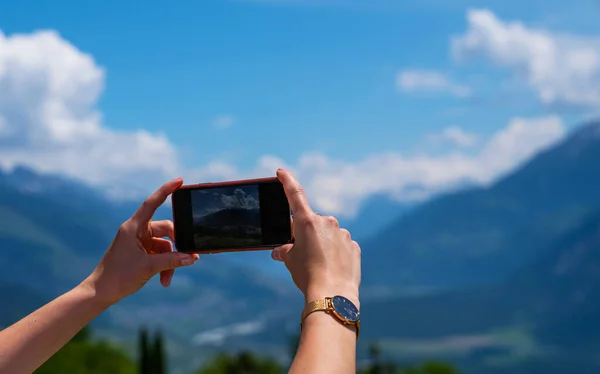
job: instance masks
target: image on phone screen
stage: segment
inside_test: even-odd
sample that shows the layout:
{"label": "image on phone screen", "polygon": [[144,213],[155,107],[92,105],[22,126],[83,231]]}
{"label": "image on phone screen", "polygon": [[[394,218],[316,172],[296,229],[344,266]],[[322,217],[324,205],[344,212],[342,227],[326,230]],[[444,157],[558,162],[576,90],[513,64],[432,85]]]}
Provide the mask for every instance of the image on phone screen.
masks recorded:
{"label": "image on phone screen", "polygon": [[191,190],[194,239],[195,248],[202,249],[224,247],[239,247],[260,246],[262,242],[262,231],[259,192],[258,184],[253,185],[233,186],[210,189]]}
{"label": "image on phone screen", "polygon": [[172,196],[176,237],[176,246],[179,251],[209,252],[213,250],[257,249],[277,246],[287,243],[291,238],[291,213],[283,187],[277,179],[258,182],[232,182],[211,186],[185,187],[176,191]]}

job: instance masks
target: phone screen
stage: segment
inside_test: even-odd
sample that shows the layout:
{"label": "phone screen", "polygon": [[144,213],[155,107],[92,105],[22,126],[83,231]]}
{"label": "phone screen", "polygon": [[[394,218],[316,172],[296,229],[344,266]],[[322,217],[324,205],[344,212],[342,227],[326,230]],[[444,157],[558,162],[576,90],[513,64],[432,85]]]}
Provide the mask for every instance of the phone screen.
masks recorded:
{"label": "phone screen", "polygon": [[218,183],[183,187],[174,192],[172,196],[173,212],[177,250],[183,252],[203,252],[235,250],[262,249],[272,248],[289,242],[292,236],[290,208],[282,185],[279,180],[270,178],[265,180]]}

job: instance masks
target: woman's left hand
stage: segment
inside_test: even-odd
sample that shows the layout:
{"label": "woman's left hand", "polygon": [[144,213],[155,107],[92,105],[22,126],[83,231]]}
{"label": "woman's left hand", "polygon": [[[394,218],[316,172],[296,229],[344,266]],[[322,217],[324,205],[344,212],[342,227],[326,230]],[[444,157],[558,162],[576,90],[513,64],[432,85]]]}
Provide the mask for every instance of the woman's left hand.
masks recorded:
{"label": "woman's left hand", "polygon": [[121,225],[114,240],[108,249],[103,258],[94,271],[83,283],[94,290],[96,297],[104,303],[111,305],[136,292],[145,285],[150,278],[159,273],[161,282],[165,287],[169,286],[175,268],[194,264],[199,256],[184,253],[174,252],[171,242],[163,238],[167,237],[174,241],[174,229],[172,221],[168,220],[158,221],[150,221],[157,209],[164,203],[168,196],[183,184],[182,178],[177,178],[165,184],[147,199],[131,218]]}

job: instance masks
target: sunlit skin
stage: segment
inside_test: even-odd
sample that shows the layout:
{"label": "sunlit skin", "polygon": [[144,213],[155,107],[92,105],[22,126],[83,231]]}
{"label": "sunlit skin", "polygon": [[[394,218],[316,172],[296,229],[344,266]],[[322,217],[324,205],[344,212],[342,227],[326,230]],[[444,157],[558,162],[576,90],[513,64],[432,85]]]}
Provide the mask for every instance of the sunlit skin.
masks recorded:
{"label": "sunlit skin", "polygon": [[[273,258],[284,262],[289,270],[295,283],[305,296],[306,303],[316,300],[339,295],[348,299],[359,308],[359,288],[361,280],[361,256],[359,244],[353,241],[349,232],[344,229],[340,229],[338,221],[333,217],[325,217],[314,213],[300,184],[292,174],[280,169],[277,174],[284,187],[291,209],[294,213],[293,228],[295,239],[294,244],[289,244],[273,250]],[[343,325],[328,313],[316,312],[309,315],[304,322],[298,350],[290,370],[290,374],[316,373],[345,374],[356,373],[356,328]]]}
{"label": "sunlit skin", "polygon": [[[170,195],[184,183],[178,178],[165,184],[145,201],[132,217],[122,224],[109,248],[92,274],[76,287],[0,332],[0,373],[31,374],[69,341],[85,326],[114,303],[138,291],[154,276],[160,273],[160,280],[164,287],[169,286],[176,268],[194,264],[199,256],[174,252],[172,243],[164,238],[174,239],[173,223],[168,220],[152,222],[151,217]],[[305,296],[306,302],[338,295],[346,297],[358,307],[358,291],[361,277],[360,260],[360,247],[352,240],[349,231],[340,228],[337,219],[314,214],[300,185],[292,174],[280,169],[277,174],[285,189],[294,217],[295,243],[279,247],[273,251],[273,259],[285,262],[295,283]],[[347,327],[326,313],[314,312],[304,320],[299,347],[290,370],[291,374],[310,373],[355,373],[356,333],[353,327]]]}
{"label": "sunlit skin", "polygon": [[93,273],[79,285],[11,326],[0,332],[0,373],[21,374],[29,374],[33,372],[70,340],[86,325],[110,306],[125,297],[139,290],[155,275],[160,273],[160,281],[164,286],[168,286],[176,268],[193,264],[197,260],[197,256],[174,252],[171,242],[162,238],[167,237],[173,239],[174,235],[172,221],[151,222],[151,218],[158,207],[163,204],[167,197],[182,184],[182,179],[176,179],[167,183],[147,199],[131,218],[122,224],[114,240]]}

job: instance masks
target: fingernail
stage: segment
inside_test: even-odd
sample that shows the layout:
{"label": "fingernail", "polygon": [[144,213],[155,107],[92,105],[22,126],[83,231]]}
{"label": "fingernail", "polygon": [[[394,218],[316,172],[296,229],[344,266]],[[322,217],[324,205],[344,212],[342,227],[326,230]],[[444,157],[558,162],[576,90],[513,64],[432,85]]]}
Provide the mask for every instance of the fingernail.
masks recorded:
{"label": "fingernail", "polygon": [[272,258],[275,260],[280,261],[282,260],[280,255],[279,251],[273,250],[272,254]]}
{"label": "fingernail", "polygon": [[189,256],[181,258],[181,265],[185,266],[190,265],[194,263],[194,258],[192,256]]}
{"label": "fingernail", "polygon": [[174,182],[178,182],[182,181],[182,177],[178,177],[176,178],[175,178],[171,181]]}
{"label": "fingernail", "polygon": [[173,275],[169,276],[166,282],[166,285],[169,286],[170,286],[172,280],[172,276]]}

